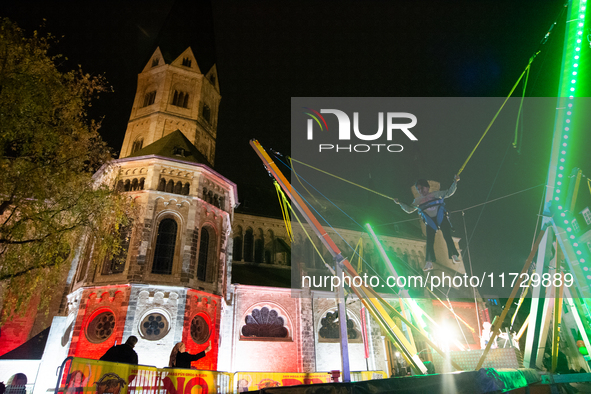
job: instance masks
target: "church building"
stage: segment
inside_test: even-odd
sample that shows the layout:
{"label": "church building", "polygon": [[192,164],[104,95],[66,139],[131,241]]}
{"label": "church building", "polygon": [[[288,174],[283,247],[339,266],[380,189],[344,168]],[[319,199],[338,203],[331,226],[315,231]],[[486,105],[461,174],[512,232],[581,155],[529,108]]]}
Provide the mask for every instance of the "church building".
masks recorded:
{"label": "church building", "polygon": [[[183,340],[189,353],[201,352],[211,343],[213,350],[191,365],[198,369],[223,371],[312,372],[340,369],[340,338],[335,326],[337,305],[333,294],[325,288],[291,287],[291,275],[325,271],[304,232],[294,227],[294,239],[289,239],[283,219],[240,211],[238,185],[214,170],[218,117],[221,96],[217,69],[201,70],[190,47],[174,59],[165,59],[158,47],[139,75],[136,93],[119,159],[101,168],[95,178],[128,195],[138,207],[139,217],[123,233],[123,248],[118,254],[104,261],[95,261],[91,239],[83,239],[73,253],[70,273],[66,279],[62,305],[49,311],[54,317],[47,335],[42,359],[6,364],[11,352],[36,335],[31,325],[25,327],[7,323],[0,334],[0,342],[20,330],[20,342],[0,349],[0,380],[6,380],[16,372],[25,372],[39,394],[55,386],[55,370],[67,356],[98,359],[112,346],[123,342],[132,334],[140,340],[136,346],[140,364],[166,367],[173,345]],[[346,302],[351,371],[379,370],[390,374],[396,362],[395,350],[357,299],[351,295]],[[424,259],[425,240],[418,225],[409,230],[381,237],[381,242],[388,253],[420,273]],[[378,255],[369,237],[361,232],[343,228],[338,231],[350,246],[362,239],[368,261],[378,262]],[[466,273],[463,264],[453,265],[446,255],[440,233],[437,241],[438,269],[449,275]],[[478,326],[474,302],[454,302],[454,311],[474,327]],[[436,319],[450,319],[451,313],[427,297],[418,302]],[[475,334],[466,332],[469,347],[479,348],[477,329]],[[370,355],[365,356],[364,331]]]}

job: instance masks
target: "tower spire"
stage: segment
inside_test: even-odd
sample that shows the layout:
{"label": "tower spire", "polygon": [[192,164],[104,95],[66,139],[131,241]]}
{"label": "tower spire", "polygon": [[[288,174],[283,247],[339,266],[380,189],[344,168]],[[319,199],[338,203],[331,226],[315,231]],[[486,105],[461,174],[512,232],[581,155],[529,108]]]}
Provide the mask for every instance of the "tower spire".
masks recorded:
{"label": "tower spire", "polygon": [[159,48],[156,49],[139,75],[137,89],[120,156],[122,158],[132,154],[177,130],[181,131],[184,135],[210,163],[214,164],[219,103],[221,98],[215,64],[205,75],[201,72],[191,48],[187,47],[175,60],[167,61]]}

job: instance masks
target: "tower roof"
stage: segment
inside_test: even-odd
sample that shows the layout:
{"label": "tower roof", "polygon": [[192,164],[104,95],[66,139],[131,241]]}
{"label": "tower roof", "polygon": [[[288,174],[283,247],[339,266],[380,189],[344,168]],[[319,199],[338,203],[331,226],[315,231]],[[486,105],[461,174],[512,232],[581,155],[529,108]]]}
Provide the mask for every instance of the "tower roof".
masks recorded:
{"label": "tower roof", "polygon": [[210,167],[213,167],[211,165],[204,155],[200,153],[196,147],[189,141],[179,129],[167,135],[128,156],[131,157],[136,157],[150,155],[156,155],[169,158],[178,159],[189,162],[204,164]]}

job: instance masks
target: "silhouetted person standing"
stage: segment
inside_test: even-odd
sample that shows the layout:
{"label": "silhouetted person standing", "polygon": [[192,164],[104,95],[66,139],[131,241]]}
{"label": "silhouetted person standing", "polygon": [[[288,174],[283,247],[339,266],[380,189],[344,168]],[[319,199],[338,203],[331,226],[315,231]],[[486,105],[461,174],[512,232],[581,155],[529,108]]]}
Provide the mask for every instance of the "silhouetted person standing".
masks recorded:
{"label": "silhouetted person standing", "polygon": [[101,361],[105,361],[130,364],[138,365],[138,355],[133,349],[138,341],[137,337],[133,336],[130,336],[125,343],[120,345],[116,345],[110,348],[100,359]]}

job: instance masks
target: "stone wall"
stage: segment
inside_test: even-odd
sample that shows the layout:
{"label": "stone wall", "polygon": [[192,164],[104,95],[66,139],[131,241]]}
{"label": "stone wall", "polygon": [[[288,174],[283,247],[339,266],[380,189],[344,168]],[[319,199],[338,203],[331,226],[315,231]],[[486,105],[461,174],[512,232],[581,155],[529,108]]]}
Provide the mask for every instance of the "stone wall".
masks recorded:
{"label": "stone wall", "polygon": [[[179,341],[182,335],[183,325],[182,316],[184,315],[186,292],[184,288],[160,286],[138,285],[133,285],[128,309],[123,337],[124,340],[133,334],[139,340],[134,349],[137,353],[140,364],[162,367],[168,366],[168,360],[174,344]],[[150,327],[159,316],[161,321],[157,323],[163,323],[165,328],[155,335]],[[147,327],[142,326],[147,323]],[[146,332],[149,328],[150,333]]]}
{"label": "stone wall", "polygon": [[[301,311],[300,298],[292,298],[292,289],[239,285],[235,285],[235,321],[232,371],[303,372]],[[287,330],[287,336],[283,338],[259,337],[251,337],[243,335],[242,329],[245,325],[246,317],[252,314],[255,309],[261,310],[263,308],[276,311],[284,322],[284,326]],[[262,327],[264,322],[259,322]]]}
{"label": "stone wall", "polygon": [[[323,326],[323,319],[325,319],[328,313],[333,313],[337,311],[337,304],[333,294],[316,292],[314,300],[314,326],[316,350],[316,371],[341,370],[341,347],[339,338],[324,338],[320,331]],[[361,302],[348,299],[346,307],[347,311],[347,318],[353,322],[354,326],[353,328],[356,338],[348,340],[349,359],[350,371],[356,371],[368,370],[364,355],[364,346],[362,336],[362,330],[360,314]]]}

